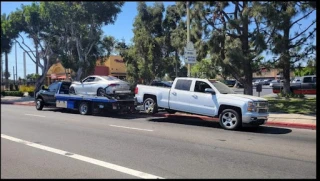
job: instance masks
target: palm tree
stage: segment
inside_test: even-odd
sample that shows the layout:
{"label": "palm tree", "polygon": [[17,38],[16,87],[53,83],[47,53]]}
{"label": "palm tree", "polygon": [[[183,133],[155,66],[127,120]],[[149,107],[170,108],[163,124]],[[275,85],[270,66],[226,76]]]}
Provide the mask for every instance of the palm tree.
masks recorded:
{"label": "palm tree", "polygon": [[4,29],[5,28],[7,23],[8,23],[9,18],[10,17],[5,15],[7,14],[2,14],[1,17],[1,56],[4,52],[5,54],[5,71],[4,71],[6,87],[10,86],[9,85],[9,77],[8,60],[8,55],[11,51],[13,44],[13,40]]}

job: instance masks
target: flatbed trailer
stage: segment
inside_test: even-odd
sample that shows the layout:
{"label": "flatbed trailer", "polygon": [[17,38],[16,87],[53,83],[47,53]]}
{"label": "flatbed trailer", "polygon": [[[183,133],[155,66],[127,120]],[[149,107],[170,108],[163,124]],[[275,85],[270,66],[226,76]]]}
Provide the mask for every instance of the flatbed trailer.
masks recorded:
{"label": "flatbed trailer", "polygon": [[134,97],[125,99],[116,99],[110,96],[104,97],[88,95],[81,95],[69,94],[68,89],[71,83],[67,82],[59,82],[50,85],[48,89],[42,88],[36,95],[36,109],[41,111],[44,106],[49,107],[63,108],[65,109],[78,110],[80,114],[85,115],[93,114],[93,113],[102,111],[111,112],[131,113],[135,112],[135,101]]}
{"label": "flatbed trailer", "polygon": [[95,111],[93,110],[112,112],[133,113],[135,110],[135,104],[134,99],[120,100],[111,99],[106,97],[89,96],[83,95],[71,95],[61,94],[57,94],[55,95],[56,101],[56,107],[59,108],[63,108],[75,110],[78,110],[80,114],[85,115],[91,114]]}

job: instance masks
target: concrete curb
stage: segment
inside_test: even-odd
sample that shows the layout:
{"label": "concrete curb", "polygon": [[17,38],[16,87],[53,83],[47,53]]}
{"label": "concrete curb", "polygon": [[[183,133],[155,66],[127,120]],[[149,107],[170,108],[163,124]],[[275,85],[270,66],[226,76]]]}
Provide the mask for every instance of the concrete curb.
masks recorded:
{"label": "concrete curb", "polygon": [[5,101],[1,101],[1,104],[5,104],[18,105],[31,106],[35,106],[35,102],[15,102]]}

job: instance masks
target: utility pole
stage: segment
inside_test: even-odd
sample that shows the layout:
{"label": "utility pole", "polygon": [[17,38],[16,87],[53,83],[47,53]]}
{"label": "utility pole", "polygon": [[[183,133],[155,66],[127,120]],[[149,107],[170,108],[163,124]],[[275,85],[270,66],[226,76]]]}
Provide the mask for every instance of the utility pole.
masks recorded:
{"label": "utility pole", "polygon": [[15,74],[14,67],[13,65],[13,80],[15,85],[15,77],[14,72]]}
{"label": "utility pole", "polygon": [[[187,9],[187,43],[190,42],[190,20],[189,5],[189,1],[187,1],[187,7],[186,5]],[[188,63],[187,67],[188,65],[188,74],[187,72],[188,77],[191,77],[190,74],[191,69],[190,71],[191,67],[190,69],[190,63]]]}
{"label": "utility pole", "polygon": [[24,79],[27,79],[26,74],[26,54],[25,56],[26,52],[23,52],[23,59],[24,63],[23,61],[24,65]]}
{"label": "utility pole", "polygon": [[17,79],[17,47],[16,46],[17,42],[15,42],[15,58],[16,70],[15,74],[16,76],[16,81]]}

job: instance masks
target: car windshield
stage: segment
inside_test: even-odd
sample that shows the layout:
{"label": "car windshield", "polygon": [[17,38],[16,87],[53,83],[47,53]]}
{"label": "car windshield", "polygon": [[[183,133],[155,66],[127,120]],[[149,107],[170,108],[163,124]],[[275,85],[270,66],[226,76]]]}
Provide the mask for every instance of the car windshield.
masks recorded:
{"label": "car windshield", "polygon": [[235,94],[235,92],[230,88],[226,85],[218,81],[213,80],[209,80],[212,85],[222,94]]}
{"label": "car windshield", "polygon": [[112,76],[100,76],[103,78],[107,80],[111,80],[109,81],[114,80],[121,80],[117,78]]}

